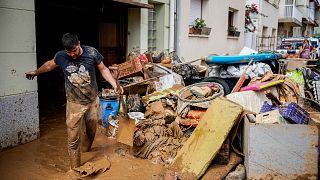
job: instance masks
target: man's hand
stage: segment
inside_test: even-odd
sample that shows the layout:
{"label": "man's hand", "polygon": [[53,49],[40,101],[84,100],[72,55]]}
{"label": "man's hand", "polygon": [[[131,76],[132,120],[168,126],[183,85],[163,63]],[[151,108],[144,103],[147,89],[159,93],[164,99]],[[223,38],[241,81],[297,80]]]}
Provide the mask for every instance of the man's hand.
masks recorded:
{"label": "man's hand", "polygon": [[124,91],[123,87],[119,85],[119,86],[114,88],[115,93],[118,95],[121,95],[125,92]]}
{"label": "man's hand", "polygon": [[35,76],[39,76],[38,75],[36,71],[31,71],[26,73],[25,74],[27,79],[32,80],[33,80]]}
{"label": "man's hand", "polygon": [[26,78],[30,80],[33,80],[35,76],[39,76],[38,75],[43,73],[48,72],[54,69],[59,66],[55,63],[54,59],[47,61],[41,66],[41,67],[36,70],[25,73],[26,74]]}

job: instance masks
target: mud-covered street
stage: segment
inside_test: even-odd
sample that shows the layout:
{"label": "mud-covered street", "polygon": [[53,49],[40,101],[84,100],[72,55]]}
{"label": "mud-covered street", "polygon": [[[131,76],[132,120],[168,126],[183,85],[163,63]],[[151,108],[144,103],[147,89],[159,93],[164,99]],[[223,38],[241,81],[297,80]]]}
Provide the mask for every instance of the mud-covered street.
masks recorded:
{"label": "mud-covered street", "polygon": [[[60,111],[59,113],[49,114],[41,120],[40,129],[40,138],[29,143],[0,152],[0,179],[6,179],[10,180],[19,179],[70,179],[75,178],[70,176],[66,172],[70,169],[67,148],[67,137],[65,121],[65,111]],[[111,139],[102,134],[104,129],[99,126],[96,137],[90,152],[84,153],[82,155],[82,162],[93,161],[91,162],[107,157],[111,163],[111,168],[104,173],[95,177],[95,179],[163,179],[165,171],[162,165],[153,165],[150,161],[133,157],[128,150],[125,153],[125,148],[117,143],[116,140]]]}
{"label": "mud-covered street", "polygon": [[56,180],[72,179],[153,180],[228,180],[319,179],[320,165],[320,0],[239,0],[235,1],[199,0],[0,0],[0,180]]}

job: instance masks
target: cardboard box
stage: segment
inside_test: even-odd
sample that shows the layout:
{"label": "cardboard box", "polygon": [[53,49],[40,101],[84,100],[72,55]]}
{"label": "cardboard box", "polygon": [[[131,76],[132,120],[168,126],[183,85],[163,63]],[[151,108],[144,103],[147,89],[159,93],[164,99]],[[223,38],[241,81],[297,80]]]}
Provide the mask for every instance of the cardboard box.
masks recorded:
{"label": "cardboard box", "polygon": [[279,110],[272,110],[274,111],[264,112],[266,113],[261,113],[256,116],[256,123],[263,123],[280,124],[287,124],[286,120],[280,115]]}
{"label": "cardboard box", "polygon": [[310,59],[296,58],[297,59],[291,58],[293,59],[287,59],[287,70],[289,71],[297,69],[295,68],[307,67],[311,67],[316,66],[316,62],[317,60]]}
{"label": "cardboard box", "polygon": [[141,60],[137,58],[120,64],[118,64],[118,66],[119,74],[118,79],[136,76],[143,75],[143,67],[140,61]]}
{"label": "cardboard box", "polygon": [[288,71],[295,70],[297,68],[306,67],[307,63],[307,61],[305,60],[291,59],[293,60],[287,60],[287,69]]}

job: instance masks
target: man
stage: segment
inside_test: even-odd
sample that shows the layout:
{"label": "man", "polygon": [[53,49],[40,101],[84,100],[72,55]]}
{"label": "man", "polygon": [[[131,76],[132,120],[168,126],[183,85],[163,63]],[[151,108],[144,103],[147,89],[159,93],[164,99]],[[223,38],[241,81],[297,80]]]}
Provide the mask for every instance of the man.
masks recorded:
{"label": "man", "polygon": [[[100,71],[104,79],[108,81],[113,87],[117,94],[123,94],[123,88],[117,85],[116,81],[111,74],[108,68],[103,63],[103,57],[95,48],[88,46],[80,45],[77,35],[70,33],[65,33],[62,38],[62,44],[65,50],[60,51],[56,53],[53,59],[46,62],[39,68],[36,70],[26,73],[26,78],[31,80],[36,76],[54,69],[59,66],[62,68],[65,78],[65,87],[67,100],[66,113],[66,119],[68,139],[68,151],[71,163],[71,169],[81,166],[80,157],[80,136],[81,138],[81,151],[85,152],[90,150],[92,144],[95,136],[97,123],[99,116],[99,106],[98,89],[96,80],[95,67]],[[84,121],[86,132],[81,132],[81,121]],[[83,133],[85,136],[81,137]]]}

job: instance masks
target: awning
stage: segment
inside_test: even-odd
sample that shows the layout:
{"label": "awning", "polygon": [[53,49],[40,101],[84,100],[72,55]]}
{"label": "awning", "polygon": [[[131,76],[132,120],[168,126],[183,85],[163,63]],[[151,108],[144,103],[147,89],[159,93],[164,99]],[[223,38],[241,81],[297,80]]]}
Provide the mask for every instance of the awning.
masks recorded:
{"label": "awning", "polygon": [[133,8],[144,8],[153,9],[154,7],[153,5],[149,4],[147,4],[131,0],[111,0],[114,2],[122,3],[128,5],[128,7]]}

